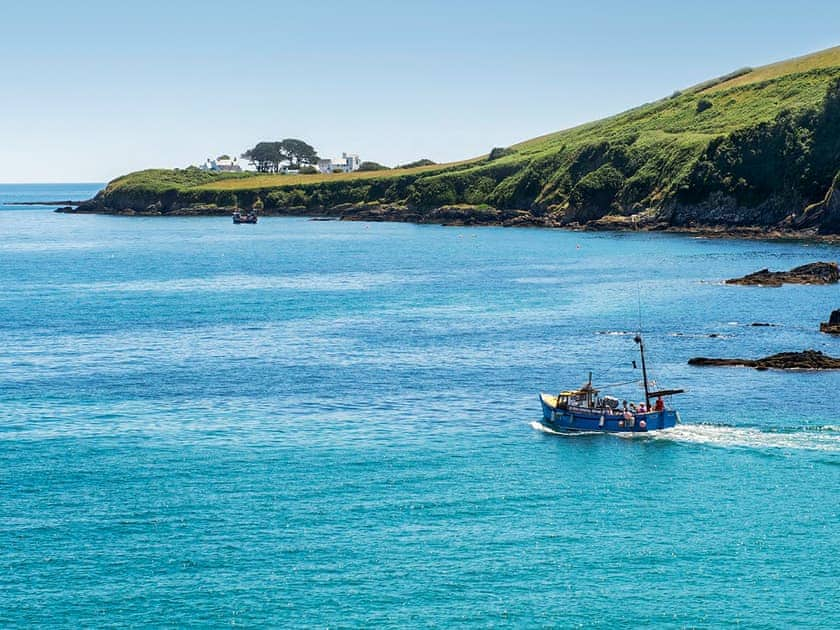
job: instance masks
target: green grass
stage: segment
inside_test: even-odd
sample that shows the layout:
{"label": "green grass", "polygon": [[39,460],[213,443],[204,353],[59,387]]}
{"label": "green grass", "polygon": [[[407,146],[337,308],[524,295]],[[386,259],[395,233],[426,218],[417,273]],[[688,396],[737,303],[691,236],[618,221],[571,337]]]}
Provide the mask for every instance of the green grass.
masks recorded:
{"label": "green grass", "polygon": [[218,173],[201,170],[197,168],[187,169],[150,169],[133,173],[119,177],[109,182],[106,188],[107,194],[141,191],[160,193],[172,190],[186,190],[204,185],[217,184],[224,181],[240,181],[254,179],[254,174],[248,173]]}
{"label": "green grass", "polygon": [[404,169],[393,169],[386,171],[367,171],[347,173],[301,175],[297,174],[253,174],[245,180],[238,178],[223,178],[201,183],[195,186],[205,190],[255,190],[279,187],[293,187],[324,183],[343,182],[354,182],[380,179],[384,177],[398,177],[408,175],[417,175],[440,171],[456,166],[469,163],[469,160],[445,165],[433,165]]}
{"label": "green grass", "polygon": [[840,64],[840,45],[822,51],[764,66],[756,69],[751,72],[710,88],[711,92],[774,79],[782,76],[807,72],[818,69],[837,68]]}
{"label": "green grass", "polygon": [[[214,174],[192,169],[174,171],[150,170],[131,174],[110,182],[105,195],[115,203],[130,203],[132,195],[139,196],[138,207],[156,195],[174,203],[249,204],[259,198],[267,209],[300,208],[321,209],[344,203],[397,203],[422,212],[444,205],[467,204],[529,210],[536,216],[550,216],[561,222],[594,220],[607,214],[629,214],[650,209],[660,210],[690,198],[694,204],[716,192],[737,197],[737,202],[759,205],[786,193],[776,183],[789,187],[791,203],[812,202],[840,169],[840,148],[832,136],[840,100],[832,86],[840,84],[840,46],[806,56],[758,68],[736,72],[662,99],[604,119],[525,141],[489,156],[449,164],[345,174],[307,175]],[[784,171],[775,184],[766,171],[771,163]],[[796,171],[787,167],[796,161]]]}

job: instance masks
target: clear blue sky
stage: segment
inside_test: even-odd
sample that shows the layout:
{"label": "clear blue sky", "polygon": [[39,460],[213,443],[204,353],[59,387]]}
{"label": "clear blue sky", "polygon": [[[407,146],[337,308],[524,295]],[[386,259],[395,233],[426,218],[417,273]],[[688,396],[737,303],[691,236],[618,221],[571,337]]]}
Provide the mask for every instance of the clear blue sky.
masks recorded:
{"label": "clear blue sky", "polygon": [[615,113],[745,65],[755,66],[840,44],[840,1],[760,2],[656,2],[448,1],[320,0],[316,2],[173,0],[57,2],[3,0],[0,46],[0,182],[101,181],[140,168],[185,166],[225,152],[238,154],[259,140],[299,137],[312,143],[323,156],[347,151],[390,165],[423,157],[446,161],[474,156],[511,143]]}

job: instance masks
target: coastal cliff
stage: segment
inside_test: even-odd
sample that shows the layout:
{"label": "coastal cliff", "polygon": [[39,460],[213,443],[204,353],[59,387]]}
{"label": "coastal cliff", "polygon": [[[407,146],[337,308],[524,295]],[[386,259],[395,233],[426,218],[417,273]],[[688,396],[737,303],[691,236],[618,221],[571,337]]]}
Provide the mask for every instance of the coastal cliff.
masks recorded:
{"label": "coastal cliff", "polygon": [[234,207],[261,207],[264,214],[325,215],[346,219],[404,221],[427,223],[620,229],[716,230],[722,233],[786,233],[824,235],[840,235],[840,46],[811,55],[757,69],[744,69],[612,117],[490,152],[487,156],[452,164],[371,172],[325,175],[213,174],[194,169],[141,171],[113,180],[98,196],[71,211],[131,214],[224,214]]}

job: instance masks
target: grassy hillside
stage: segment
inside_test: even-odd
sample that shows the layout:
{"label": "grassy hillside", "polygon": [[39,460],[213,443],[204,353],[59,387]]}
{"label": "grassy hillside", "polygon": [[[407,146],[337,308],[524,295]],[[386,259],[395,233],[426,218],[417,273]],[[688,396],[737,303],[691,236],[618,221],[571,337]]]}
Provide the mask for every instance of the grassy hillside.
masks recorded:
{"label": "grassy hillside", "polygon": [[457,220],[554,225],[594,223],[619,226],[631,216],[634,222],[671,226],[698,225],[792,225],[819,228],[825,216],[812,207],[825,200],[840,169],[840,46],[762,68],[741,70],[612,117],[517,144],[484,157],[451,164],[408,169],[336,175],[216,175],[194,171],[142,171],[112,181],[98,201],[99,208],[145,210],[150,204],[164,213],[191,206],[247,206],[259,200],[268,211],[339,212],[352,215],[354,204],[370,215],[376,205],[390,208],[382,218],[410,220],[451,220],[454,207]]}

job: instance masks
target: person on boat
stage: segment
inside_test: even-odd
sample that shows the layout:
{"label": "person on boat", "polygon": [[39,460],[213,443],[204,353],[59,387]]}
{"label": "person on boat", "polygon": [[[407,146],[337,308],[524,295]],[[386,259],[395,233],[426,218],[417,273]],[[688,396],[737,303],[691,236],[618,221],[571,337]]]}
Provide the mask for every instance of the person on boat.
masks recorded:
{"label": "person on boat", "polygon": [[664,402],[661,396],[659,396],[656,401],[654,410],[658,412],[664,411],[665,407]]}
{"label": "person on boat", "polygon": [[638,408],[638,412],[642,414],[647,413],[647,410],[646,405],[643,401],[642,403],[640,403]]}

